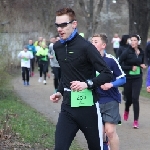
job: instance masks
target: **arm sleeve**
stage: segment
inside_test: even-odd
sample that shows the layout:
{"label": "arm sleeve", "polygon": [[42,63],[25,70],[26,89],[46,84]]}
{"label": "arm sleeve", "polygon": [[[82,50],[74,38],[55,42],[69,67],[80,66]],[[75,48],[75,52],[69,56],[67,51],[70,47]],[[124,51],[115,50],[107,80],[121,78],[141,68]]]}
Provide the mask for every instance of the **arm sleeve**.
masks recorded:
{"label": "arm sleeve", "polygon": [[111,58],[111,60],[110,64],[108,64],[113,72],[113,76],[117,79],[116,80],[125,76],[125,74],[120,65],[117,59],[113,56],[109,54],[108,53],[110,60]]}
{"label": "arm sleeve", "polygon": [[150,66],[148,69],[146,82],[146,87],[150,86]]}
{"label": "arm sleeve", "polygon": [[100,74],[96,77],[95,77],[92,79],[94,88],[99,86],[105,83],[111,82],[112,78],[113,77],[111,72],[109,68],[107,66],[105,62],[96,48],[90,43],[89,44],[87,48],[87,57],[89,60],[93,65],[96,71],[98,71]]}
{"label": "arm sleeve", "polygon": [[21,52],[19,52],[18,57],[19,58],[21,58]]}
{"label": "arm sleeve", "polygon": [[62,95],[63,97],[64,89],[62,81],[62,77],[61,77],[57,91],[58,93],[59,91]]}
{"label": "arm sleeve", "polygon": [[132,70],[132,66],[129,66],[125,65],[124,61],[126,60],[128,52],[128,50],[126,50],[120,55],[119,60],[119,62],[123,70]]}
{"label": "arm sleeve", "polygon": [[111,82],[113,85],[113,87],[118,87],[126,83],[126,77],[122,77],[118,79],[113,82]]}
{"label": "arm sleeve", "polygon": [[33,46],[33,52],[34,54],[38,51],[36,51],[36,48],[37,47]]}

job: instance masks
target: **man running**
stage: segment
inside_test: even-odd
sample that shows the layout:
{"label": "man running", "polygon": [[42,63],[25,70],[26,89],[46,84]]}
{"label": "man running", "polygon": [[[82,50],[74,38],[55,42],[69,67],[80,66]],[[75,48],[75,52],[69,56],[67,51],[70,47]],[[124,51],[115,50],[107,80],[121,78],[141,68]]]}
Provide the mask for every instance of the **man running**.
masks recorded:
{"label": "man running", "polygon": [[32,53],[28,51],[28,46],[24,46],[24,47],[23,51],[19,52],[18,57],[21,58],[21,62],[22,74],[23,83],[26,87],[26,85],[29,86],[29,80],[30,76],[29,78],[30,64],[30,59],[34,58],[33,57],[33,54]]}
{"label": "man running", "polygon": [[[56,94],[50,95],[50,99],[53,103],[57,103],[63,95],[63,99],[56,129],[55,138],[55,150],[68,150],[75,136],[79,129],[83,132],[87,141],[89,150],[100,150],[102,145],[103,145],[100,140],[100,135],[102,131],[98,129],[98,112],[100,116],[97,104],[97,100],[96,88],[112,80],[112,76],[111,72],[106,65],[101,56],[97,50],[90,42],[86,41],[83,37],[78,34],[77,29],[77,22],[76,18],[75,13],[71,8],[64,8],[56,11],[56,20],[55,24],[60,37],[60,40],[55,43],[54,46],[55,54],[61,69],[61,80]],[[95,77],[95,69],[101,74]]]}
{"label": "man running", "polygon": [[33,57],[30,62],[31,63],[30,72],[30,76],[34,76],[34,72],[35,62],[35,58],[36,50],[34,44],[33,46],[33,42],[30,38],[29,42],[28,49],[33,55]]}
{"label": "man running", "polygon": [[[119,104],[121,101],[121,95],[119,92],[117,87],[124,84],[126,81],[125,75],[119,64],[119,63],[115,57],[110,54],[107,54],[105,51],[106,46],[108,42],[108,39],[106,34],[102,33],[99,34],[97,34],[93,35],[92,39],[92,43],[97,49],[100,53],[104,60],[110,68],[113,74],[113,79],[111,82],[107,83],[106,83],[99,88],[98,87],[98,92],[100,96],[99,99],[99,104],[103,122],[104,126],[104,136],[106,132],[106,134],[108,138],[108,140],[110,144],[110,149],[113,150],[119,150],[119,139],[116,130],[116,126],[121,119],[120,117],[119,110]],[[104,144],[106,144],[107,140],[107,138],[104,138]]]}

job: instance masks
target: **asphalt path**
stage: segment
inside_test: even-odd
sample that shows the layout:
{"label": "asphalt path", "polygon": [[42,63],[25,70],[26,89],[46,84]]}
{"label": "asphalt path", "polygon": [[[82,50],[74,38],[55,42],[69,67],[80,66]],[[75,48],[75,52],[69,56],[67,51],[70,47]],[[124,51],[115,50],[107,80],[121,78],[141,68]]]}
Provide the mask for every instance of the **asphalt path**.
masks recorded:
{"label": "asphalt path", "polygon": [[[57,123],[58,117],[60,111],[61,101],[60,102],[56,104],[52,103],[49,99],[49,96],[54,93],[53,80],[53,75],[51,75],[50,79],[47,79],[47,85],[43,85],[43,83],[38,83],[38,73],[36,73],[33,78],[32,76],[30,79],[30,86],[28,87],[24,87],[21,78],[21,76],[16,77],[12,82],[14,89],[21,98],[21,99],[39,112],[43,114],[55,124]],[[128,121],[123,121],[123,118],[122,121],[122,125],[118,125],[117,128],[117,132],[119,136],[120,142],[120,150],[150,150],[150,99],[140,97],[140,106],[139,129],[134,129],[132,128],[133,118],[133,110],[131,107],[130,112],[130,113]],[[76,139],[81,148],[85,149],[83,150],[88,150],[87,143],[81,131],[79,131],[76,136]],[[120,105],[120,112],[121,116],[123,116],[124,106],[124,100]]]}

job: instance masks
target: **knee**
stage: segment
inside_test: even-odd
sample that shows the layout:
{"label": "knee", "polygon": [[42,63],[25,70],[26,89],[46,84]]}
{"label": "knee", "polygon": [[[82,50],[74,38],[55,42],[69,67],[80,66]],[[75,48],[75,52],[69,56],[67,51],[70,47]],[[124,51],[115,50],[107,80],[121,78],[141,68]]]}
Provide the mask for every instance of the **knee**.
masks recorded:
{"label": "knee", "polygon": [[110,128],[105,129],[106,134],[109,139],[113,139],[113,137],[117,134],[115,129],[110,127]]}

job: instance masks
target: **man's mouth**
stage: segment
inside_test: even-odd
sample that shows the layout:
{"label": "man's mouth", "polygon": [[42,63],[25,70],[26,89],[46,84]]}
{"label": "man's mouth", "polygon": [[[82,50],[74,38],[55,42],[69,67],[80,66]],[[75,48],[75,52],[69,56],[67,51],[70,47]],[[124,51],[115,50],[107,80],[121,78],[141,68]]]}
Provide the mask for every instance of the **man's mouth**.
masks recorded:
{"label": "man's mouth", "polygon": [[60,37],[63,37],[64,35],[64,33],[59,33]]}

